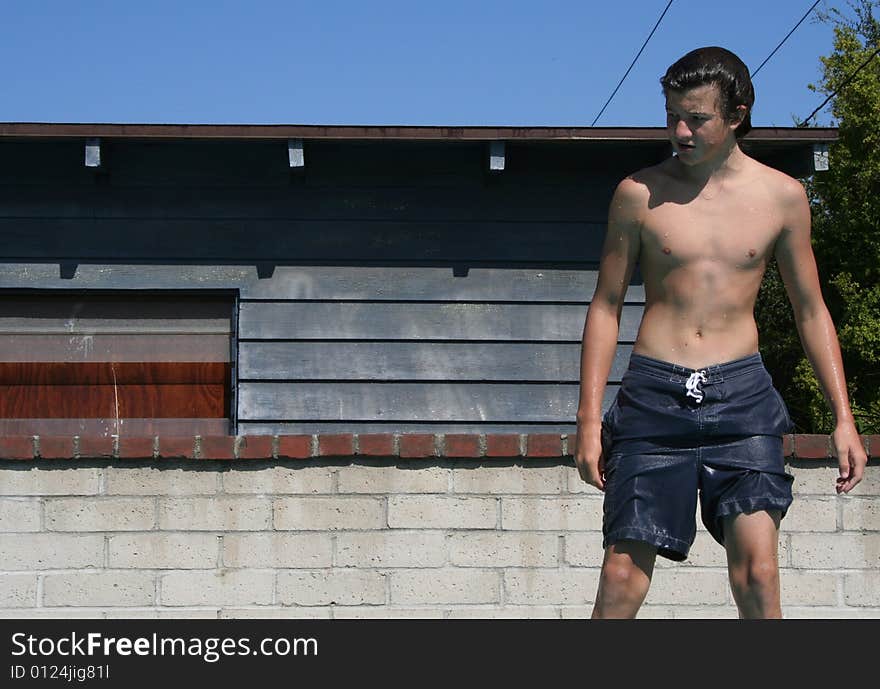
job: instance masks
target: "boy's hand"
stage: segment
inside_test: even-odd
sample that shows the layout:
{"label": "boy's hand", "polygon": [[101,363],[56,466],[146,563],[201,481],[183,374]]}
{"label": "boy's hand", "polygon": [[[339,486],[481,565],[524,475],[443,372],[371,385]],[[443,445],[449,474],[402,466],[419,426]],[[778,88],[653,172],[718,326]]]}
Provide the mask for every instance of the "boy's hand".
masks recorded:
{"label": "boy's hand", "polygon": [[601,434],[602,428],[600,419],[595,421],[578,421],[577,426],[576,446],[574,456],[577,468],[581,479],[602,491],[605,491],[604,468],[604,458],[601,445]]}
{"label": "boy's hand", "polygon": [[854,423],[850,422],[844,422],[838,424],[831,436],[832,444],[839,463],[839,476],[836,483],[836,493],[847,493],[861,481],[867,461],[867,455]]}

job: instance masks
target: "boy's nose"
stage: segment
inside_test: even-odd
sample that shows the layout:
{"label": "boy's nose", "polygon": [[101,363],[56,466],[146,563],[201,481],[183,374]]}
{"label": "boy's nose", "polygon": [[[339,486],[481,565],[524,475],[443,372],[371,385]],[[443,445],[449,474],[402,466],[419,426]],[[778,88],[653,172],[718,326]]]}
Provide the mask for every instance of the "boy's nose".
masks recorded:
{"label": "boy's nose", "polygon": [[691,132],[683,120],[679,120],[676,124],[675,129],[675,136],[680,140],[686,140],[691,136]]}

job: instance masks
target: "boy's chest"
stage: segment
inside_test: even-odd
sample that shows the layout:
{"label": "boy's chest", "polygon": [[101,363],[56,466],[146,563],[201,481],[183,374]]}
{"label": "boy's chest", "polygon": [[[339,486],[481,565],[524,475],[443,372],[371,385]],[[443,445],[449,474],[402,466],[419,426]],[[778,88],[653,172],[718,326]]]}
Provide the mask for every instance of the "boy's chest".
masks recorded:
{"label": "boy's chest", "polygon": [[765,200],[735,199],[728,201],[695,199],[687,203],[664,203],[648,210],[644,218],[641,234],[641,259],[655,265],[673,267],[700,261],[715,261],[728,266],[745,270],[763,265],[770,255],[781,228],[781,217]]}

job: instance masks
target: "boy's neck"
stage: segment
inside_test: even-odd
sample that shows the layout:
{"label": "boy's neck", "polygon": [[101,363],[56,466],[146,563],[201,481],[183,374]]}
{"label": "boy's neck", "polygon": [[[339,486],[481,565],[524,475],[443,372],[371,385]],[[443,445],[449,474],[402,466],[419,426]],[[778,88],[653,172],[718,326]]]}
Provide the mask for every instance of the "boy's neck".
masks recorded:
{"label": "boy's neck", "polygon": [[720,152],[713,158],[694,165],[684,165],[679,159],[678,164],[680,176],[692,183],[703,185],[713,180],[721,180],[729,177],[742,169],[742,165],[747,157],[740,148],[736,139],[732,138]]}

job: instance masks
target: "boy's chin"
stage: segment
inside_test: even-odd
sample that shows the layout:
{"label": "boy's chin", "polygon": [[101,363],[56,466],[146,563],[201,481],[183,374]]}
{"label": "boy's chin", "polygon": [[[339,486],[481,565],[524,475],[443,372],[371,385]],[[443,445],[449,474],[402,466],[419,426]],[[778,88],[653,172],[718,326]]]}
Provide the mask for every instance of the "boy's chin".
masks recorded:
{"label": "boy's chin", "polygon": [[681,151],[676,151],[675,156],[681,163],[687,166],[691,166],[696,164],[700,161],[694,156],[692,151],[685,151],[683,156]]}

